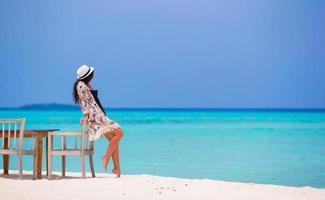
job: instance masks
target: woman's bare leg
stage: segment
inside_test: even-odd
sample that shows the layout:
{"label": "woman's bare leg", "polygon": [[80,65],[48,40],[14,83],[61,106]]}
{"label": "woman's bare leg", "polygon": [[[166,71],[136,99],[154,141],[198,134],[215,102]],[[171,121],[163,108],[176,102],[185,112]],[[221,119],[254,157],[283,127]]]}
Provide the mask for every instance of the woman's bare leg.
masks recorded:
{"label": "woman's bare leg", "polygon": [[[115,150],[117,149],[119,142],[123,135],[123,133],[121,129],[119,128],[113,131],[106,133],[106,137],[111,138],[110,142],[105,155],[102,158],[104,164],[104,168],[106,172],[107,171],[107,167],[109,163],[110,158]],[[114,136],[109,136],[112,135]],[[116,157],[115,155],[114,157]]]}
{"label": "woman's bare leg", "polygon": [[106,158],[109,158],[118,146],[119,142],[123,135],[123,133],[121,129],[119,128],[113,131],[108,133],[109,134],[113,134],[113,137],[110,142],[106,152]]}
{"label": "woman's bare leg", "polygon": [[[112,157],[114,165],[114,167],[112,171],[114,173],[119,177],[120,177],[120,172],[121,174],[120,170],[119,157],[119,144],[113,153],[112,152]],[[115,135],[111,134],[107,133],[108,134],[105,134],[106,137],[110,142],[114,136]]]}
{"label": "woman's bare leg", "polygon": [[117,175],[117,177],[120,177],[121,172],[120,168],[119,155],[119,144],[115,150],[112,155],[114,166],[113,170],[111,171]]}

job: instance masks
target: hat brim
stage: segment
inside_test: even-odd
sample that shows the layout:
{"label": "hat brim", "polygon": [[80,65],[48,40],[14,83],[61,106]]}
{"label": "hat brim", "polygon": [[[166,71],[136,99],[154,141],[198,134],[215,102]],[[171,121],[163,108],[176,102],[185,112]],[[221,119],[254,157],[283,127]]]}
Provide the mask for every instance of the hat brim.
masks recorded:
{"label": "hat brim", "polygon": [[78,80],[82,80],[86,78],[94,71],[94,67],[90,67],[90,69],[88,73],[84,76],[82,78],[78,77]]}

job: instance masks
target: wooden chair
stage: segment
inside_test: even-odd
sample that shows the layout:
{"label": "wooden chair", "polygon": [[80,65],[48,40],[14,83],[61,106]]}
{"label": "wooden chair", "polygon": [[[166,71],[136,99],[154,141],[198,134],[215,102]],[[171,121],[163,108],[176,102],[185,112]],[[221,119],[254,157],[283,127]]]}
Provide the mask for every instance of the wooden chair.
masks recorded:
{"label": "wooden chair", "polygon": [[[2,126],[2,132],[1,130],[2,136],[2,147],[0,150],[0,154],[9,156],[13,154],[18,156],[18,161],[19,177],[21,180],[22,176],[22,156],[25,155],[32,155],[33,157],[33,178],[35,181],[36,177],[36,164],[37,160],[36,157],[37,153],[36,151],[37,139],[36,135],[32,133],[32,143],[35,143],[31,146],[30,150],[24,150],[23,147],[24,134],[25,122],[25,118],[20,118],[22,119],[0,119],[0,126]],[[18,136],[18,146],[17,148],[16,139]],[[13,145],[11,145],[11,140],[13,140]]]}
{"label": "wooden chair", "polygon": [[[52,156],[55,155],[62,156],[62,177],[66,176],[65,175],[66,160],[66,156],[71,156],[73,155],[80,156],[80,162],[82,174],[82,178],[86,178],[85,169],[84,156],[87,155],[89,156],[90,165],[92,176],[93,177],[95,177],[95,173],[93,163],[94,147],[94,143],[93,141],[89,141],[87,126],[83,125],[81,133],[80,131],[71,131],[57,132],[53,132],[49,134],[48,150],[48,176],[49,180],[51,178],[52,166]],[[53,136],[61,136],[61,149],[53,149]],[[75,137],[74,148],[67,148],[66,143],[66,136],[73,136]],[[80,148],[77,148],[78,144],[78,138],[81,137],[80,144]]]}

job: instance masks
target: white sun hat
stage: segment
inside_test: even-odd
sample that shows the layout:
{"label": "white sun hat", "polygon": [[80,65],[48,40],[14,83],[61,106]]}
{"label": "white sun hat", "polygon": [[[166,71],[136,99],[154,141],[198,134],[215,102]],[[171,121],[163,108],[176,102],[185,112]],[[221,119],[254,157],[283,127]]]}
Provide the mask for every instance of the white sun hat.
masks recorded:
{"label": "white sun hat", "polygon": [[89,76],[94,70],[94,68],[92,67],[90,67],[86,65],[83,65],[79,67],[77,71],[77,79],[80,80],[81,80]]}

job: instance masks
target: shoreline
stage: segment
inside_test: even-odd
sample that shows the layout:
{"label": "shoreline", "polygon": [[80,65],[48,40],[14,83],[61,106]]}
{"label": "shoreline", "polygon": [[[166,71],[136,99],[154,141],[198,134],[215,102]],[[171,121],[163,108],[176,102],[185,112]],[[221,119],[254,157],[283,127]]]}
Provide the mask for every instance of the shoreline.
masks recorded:
{"label": "shoreline", "polygon": [[247,199],[279,200],[298,199],[302,200],[307,199],[313,200],[324,199],[325,195],[325,189],[311,187],[309,186],[299,187],[276,185],[248,183],[232,182],[222,181],[210,179],[190,179],[170,177],[164,177],[153,175],[142,174],[138,175],[122,175],[121,178],[117,178],[112,174],[96,173],[96,178],[92,178],[87,172],[87,178],[83,180],[81,173],[73,172],[66,172],[66,177],[62,179],[60,172],[54,172],[52,180],[48,180],[46,176],[39,180],[32,180],[32,171],[23,171],[23,179],[19,180],[18,175],[18,171],[10,170],[8,175],[0,174],[0,190],[2,199],[45,199],[52,200],[67,199],[71,200],[76,199],[143,199],[147,200],[158,199],[182,199],[191,200],[204,198],[213,200],[217,199],[221,200],[232,199],[249,200]]}

